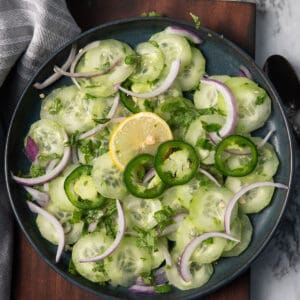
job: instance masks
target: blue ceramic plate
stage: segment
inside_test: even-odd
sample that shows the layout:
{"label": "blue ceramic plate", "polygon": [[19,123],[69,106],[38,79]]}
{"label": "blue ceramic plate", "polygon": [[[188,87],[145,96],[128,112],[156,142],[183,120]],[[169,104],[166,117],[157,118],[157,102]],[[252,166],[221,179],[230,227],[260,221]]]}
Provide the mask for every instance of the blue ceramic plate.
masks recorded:
{"label": "blue ceramic plate", "polygon": [[[170,25],[179,25],[197,33],[205,41],[199,46],[207,61],[207,73],[211,75],[218,74],[238,75],[239,65],[244,65],[250,70],[256,82],[266,90],[272,99],[272,114],[266,125],[255,134],[264,136],[270,128],[276,128],[276,133],[271,137],[271,142],[275,147],[281,162],[275,181],[284,183],[290,186],[293,172],[293,151],[290,133],[285,115],[280,101],[273,87],[251,58],[236,46],[224,38],[209,30],[202,27],[200,31],[195,30],[193,24],[166,18],[134,18],[110,23],[102,25],[82,34],[55,53],[41,68],[28,85],[20,100],[11,123],[6,148],[5,160],[7,185],[12,206],[17,219],[22,229],[33,246],[42,258],[55,270],[71,282],[87,290],[100,296],[104,299],[140,299],[141,295],[134,295],[124,288],[112,288],[108,286],[101,286],[88,281],[81,277],[68,273],[68,265],[70,254],[65,252],[58,264],[54,263],[56,248],[42,238],[35,224],[35,215],[29,212],[24,200],[25,193],[22,188],[11,180],[10,171],[16,173],[20,170],[27,170],[29,165],[23,151],[23,141],[31,124],[39,118],[40,105],[39,92],[32,87],[32,83],[42,80],[51,74],[54,65],[63,63],[68,55],[72,43],[76,42],[80,48],[94,40],[112,38],[126,42],[133,47],[138,43],[149,39],[152,34],[161,30]],[[205,295],[226,284],[248,268],[251,263],[270,239],[280,219],[287,201],[289,191],[281,190],[276,190],[271,205],[261,213],[251,216],[254,227],[253,239],[247,250],[238,257],[221,259],[215,267],[215,272],[207,284],[200,288],[186,291],[179,291],[174,288],[169,294],[153,296],[143,296],[144,299],[190,299]],[[60,85],[68,83],[68,79],[62,79],[44,92],[47,94]]]}

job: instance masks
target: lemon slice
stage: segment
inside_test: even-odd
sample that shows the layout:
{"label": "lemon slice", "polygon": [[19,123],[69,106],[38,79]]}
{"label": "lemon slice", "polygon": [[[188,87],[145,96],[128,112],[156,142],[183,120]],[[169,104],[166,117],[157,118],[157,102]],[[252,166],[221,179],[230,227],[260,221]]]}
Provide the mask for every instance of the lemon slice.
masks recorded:
{"label": "lemon slice", "polygon": [[123,171],[130,160],[141,153],[155,154],[158,147],[162,142],[173,139],[172,133],[167,123],[156,114],[148,112],[142,112],[130,116],[120,123],[113,132],[109,145],[109,152],[112,160],[116,167]]}

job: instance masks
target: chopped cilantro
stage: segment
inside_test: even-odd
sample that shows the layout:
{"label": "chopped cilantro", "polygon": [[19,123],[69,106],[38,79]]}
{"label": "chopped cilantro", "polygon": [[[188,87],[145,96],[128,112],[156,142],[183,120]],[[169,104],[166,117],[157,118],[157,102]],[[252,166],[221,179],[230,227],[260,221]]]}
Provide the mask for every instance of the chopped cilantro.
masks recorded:
{"label": "chopped cilantro", "polygon": [[156,293],[162,294],[164,293],[168,293],[170,292],[172,288],[171,289],[171,285],[167,284],[162,285],[155,286],[155,288],[154,288]]}
{"label": "chopped cilantro", "polygon": [[191,13],[189,13],[193,20],[195,27],[195,28],[199,30],[200,28],[200,26],[201,24],[198,16],[193,14],[194,13],[189,12]]}
{"label": "chopped cilantro", "polygon": [[258,96],[255,102],[256,105],[260,105],[264,103],[265,100],[267,95],[266,94],[265,92],[263,95]]}
{"label": "chopped cilantro", "polygon": [[67,141],[66,145],[71,146],[77,145],[79,142],[79,132],[78,131],[74,132],[74,133],[70,135],[68,142]]}
{"label": "chopped cilantro", "polygon": [[50,102],[50,104],[48,108],[48,112],[53,115],[56,114],[60,113],[59,112],[63,107],[63,105],[61,99],[57,98],[54,99],[54,100]]}
{"label": "chopped cilantro", "polygon": [[96,99],[97,97],[88,93],[85,93],[85,99]]}
{"label": "chopped cilantro", "polygon": [[41,162],[45,162],[56,159],[60,157],[57,153],[51,153],[53,154],[44,155],[40,155],[38,156],[38,160]]}
{"label": "chopped cilantro", "polygon": [[173,216],[174,216],[174,212],[172,208],[168,206],[165,206],[163,209],[155,212],[154,217],[157,222],[157,225],[161,232],[162,231],[165,229],[165,228],[173,223],[174,223]]}
{"label": "chopped cilantro", "polygon": [[97,272],[104,273],[106,272],[104,266],[104,261],[98,261],[93,265],[95,265],[92,270],[93,272]]}
{"label": "chopped cilantro", "polygon": [[158,247],[157,248],[158,240],[158,234],[156,230],[155,229],[145,230],[136,226],[133,228],[137,233],[138,234],[137,236],[136,243],[138,247],[142,248],[146,248],[151,252],[157,251]]}
{"label": "chopped cilantro", "polygon": [[207,124],[203,123],[203,128],[208,132],[216,132],[220,130],[222,126],[219,124],[215,123]]}
{"label": "chopped cilantro", "polygon": [[149,273],[147,272],[143,273],[142,272],[141,277],[142,279],[145,284],[149,285],[153,285],[155,281],[155,279],[152,272]]}
{"label": "chopped cilantro", "polygon": [[127,55],[125,58],[125,64],[129,65],[133,65],[137,63],[139,59],[139,56],[134,54],[130,54],[132,55]]}
{"label": "chopped cilantro", "polygon": [[196,146],[198,146],[203,149],[207,150],[211,150],[213,149],[213,145],[210,140],[205,138],[202,138],[198,140]]}
{"label": "chopped cilantro", "polygon": [[99,119],[93,119],[94,122],[98,124],[104,124],[110,121],[110,119],[108,118],[103,118]]}
{"label": "chopped cilantro", "polygon": [[141,16],[146,17],[157,17],[161,16],[161,14],[155,11],[151,11],[149,12],[145,12],[141,14]]}
{"label": "chopped cilantro", "polygon": [[71,258],[69,262],[68,271],[73,275],[77,275],[78,273],[74,264],[73,260]]}
{"label": "chopped cilantro", "polygon": [[45,174],[45,167],[39,165],[33,164],[32,164],[30,168],[30,173],[29,171],[30,177],[37,177],[41,176]]}
{"label": "chopped cilantro", "polygon": [[110,62],[106,61],[108,62],[106,62],[101,66],[105,69],[109,69],[111,65]]}
{"label": "chopped cilantro", "polygon": [[144,101],[144,106],[147,111],[153,112],[155,109],[157,105],[156,101],[152,100],[146,99]]}

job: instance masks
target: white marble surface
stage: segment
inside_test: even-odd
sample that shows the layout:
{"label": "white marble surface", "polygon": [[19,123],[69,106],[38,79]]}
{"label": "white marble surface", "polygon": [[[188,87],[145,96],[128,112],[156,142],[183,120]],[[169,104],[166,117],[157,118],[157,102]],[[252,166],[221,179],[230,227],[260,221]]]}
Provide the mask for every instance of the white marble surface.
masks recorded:
{"label": "white marble surface", "polygon": [[[278,229],[275,234],[272,240],[264,251],[255,262],[251,269],[251,300],[300,300],[300,184],[297,189],[297,183],[300,173],[299,163],[297,163],[295,186],[294,195],[290,198],[286,211]],[[267,57],[273,54],[280,54],[286,57],[294,67],[300,78],[300,0],[257,0],[257,9],[256,56],[257,63],[262,66]],[[295,156],[300,157],[300,149]]]}

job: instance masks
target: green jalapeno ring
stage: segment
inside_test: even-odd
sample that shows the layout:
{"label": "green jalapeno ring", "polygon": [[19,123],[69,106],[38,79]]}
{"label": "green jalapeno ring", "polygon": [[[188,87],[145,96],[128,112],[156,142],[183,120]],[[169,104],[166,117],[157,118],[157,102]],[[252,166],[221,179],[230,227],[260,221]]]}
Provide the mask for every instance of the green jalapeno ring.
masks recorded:
{"label": "green jalapeno ring", "polygon": [[149,170],[154,167],[154,156],[145,153],[137,156],[130,161],[127,165],[124,172],[124,182],[129,192],[133,195],[140,198],[154,198],[159,196],[163,193],[166,188],[166,186],[163,181],[162,181],[157,177],[158,180],[154,186],[149,188],[147,184],[143,183],[143,179]]}
{"label": "green jalapeno ring", "polygon": [[[218,170],[227,176],[238,177],[246,176],[252,172],[255,168],[257,164],[258,160],[258,153],[256,145],[249,139],[243,136],[239,135],[231,135],[222,140],[216,147],[215,156],[215,164]],[[224,153],[230,154],[230,150],[227,148],[232,145],[234,145],[242,148],[247,147],[249,148],[249,153],[241,153],[241,155],[246,155],[251,157],[248,162],[242,166],[235,169],[230,169],[226,166],[224,158]],[[231,155],[239,155],[237,152]]]}
{"label": "green jalapeno ring", "polygon": [[[156,171],[159,176],[164,183],[170,186],[177,185],[185,184],[193,178],[199,167],[200,161],[197,153],[193,146],[185,142],[181,141],[171,140],[163,143],[159,146],[156,154],[154,163]],[[182,158],[181,165],[178,163]],[[168,161],[169,160],[170,165],[168,168]],[[174,161],[172,162],[172,158]]]}
{"label": "green jalapeno ring", "polygon": [[[92,170],[92,166],[88,165],[80,165],[70,173],[67,177],[64,182],[64,189],[67,196],[70,202],[76,207],[82,209],[92,209],[101,208],[106,202],[107,198],[98,193],[92,182],[91,174]],[[91,198],[87,198],[83,197],[76,192],[76,184],[80,184],[82,189],[85,189],[84,185],[86,182],[86,197],[88,193]]]}

